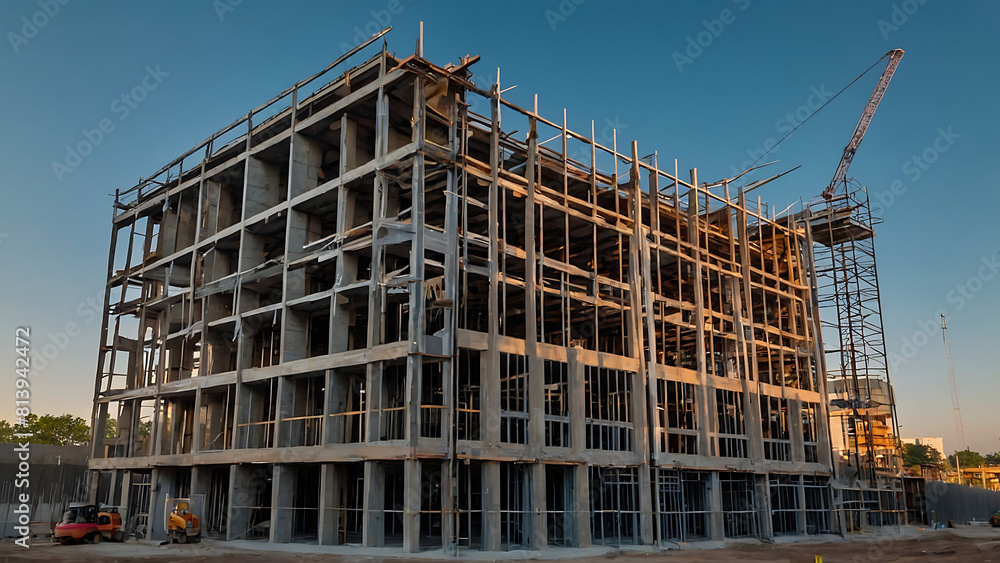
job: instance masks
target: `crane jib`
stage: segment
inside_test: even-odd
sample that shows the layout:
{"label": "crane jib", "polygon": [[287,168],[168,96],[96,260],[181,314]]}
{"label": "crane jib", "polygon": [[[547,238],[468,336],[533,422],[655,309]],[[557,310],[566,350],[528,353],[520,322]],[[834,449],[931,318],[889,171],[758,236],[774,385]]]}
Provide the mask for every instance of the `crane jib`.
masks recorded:
{"label": "crane jib", "polygon": [[883,55],[889,57],[889,61],[877,84],[873,93],[861,116],[848,145],[844,148],[844,153],[831,182],[822,194],[825,199],[831,199],[838,185],[845,180],[848,169],[881,100],[904,52],[900,49],[895,49]]}

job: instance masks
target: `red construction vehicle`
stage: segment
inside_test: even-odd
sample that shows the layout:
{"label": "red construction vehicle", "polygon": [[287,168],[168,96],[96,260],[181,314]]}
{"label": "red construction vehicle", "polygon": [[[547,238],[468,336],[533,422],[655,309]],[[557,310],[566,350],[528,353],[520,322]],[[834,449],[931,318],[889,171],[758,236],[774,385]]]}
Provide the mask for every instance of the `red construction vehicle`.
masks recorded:
{"label": "red construction vehicle", "polygon": [[122,520],[117,507],[98,507],[98,505],[83,503],[71,503],[69,509],[65,511],[59,524],[55,525],[53,538],[63,544],[85,541],[96,544],[104,539],[119,542],[124,541],[125,537],[122,528]]}

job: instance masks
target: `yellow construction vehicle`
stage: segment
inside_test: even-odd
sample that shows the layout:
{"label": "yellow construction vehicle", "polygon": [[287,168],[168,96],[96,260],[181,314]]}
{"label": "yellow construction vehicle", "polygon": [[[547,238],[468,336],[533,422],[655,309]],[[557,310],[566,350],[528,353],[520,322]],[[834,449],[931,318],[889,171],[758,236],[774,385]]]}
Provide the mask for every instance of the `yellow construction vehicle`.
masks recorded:
{"label": "yellow construction vehicle", "polygon": [[190,511],[190,503],[189,499],[181,498],[173,499],[173,508],[168,517],[167,525],[169,538],[171,543],[179,543],[183,544],[189,541],[194,542],[200,541],[200,520],[198,516]]}

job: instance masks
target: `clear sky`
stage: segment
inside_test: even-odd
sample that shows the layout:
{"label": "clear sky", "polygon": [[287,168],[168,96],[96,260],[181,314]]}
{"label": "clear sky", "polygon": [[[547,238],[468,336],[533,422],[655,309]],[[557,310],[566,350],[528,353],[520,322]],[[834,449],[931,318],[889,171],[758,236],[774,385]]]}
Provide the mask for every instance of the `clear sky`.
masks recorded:
{"label": "clear sky", "polygon": [[[126,189],[271,96],[326,66],[365,35],[392,24],[388,48],[403,56],[413,52],[419,21],[425,21],[425,54],[439,65],[478,53],[477,81],[487,85],[500,67],[503,87],[518,85],[505,95],[527,108],[537,92],[541,111],[557,121],[566,107],[570,128],[586,132],[594,119],[599,138],[613,126],[624,141],[636,139],[642,155],[658,151],[661,161],[677,158],[682,171],[697,167],[701,181],[730,177],[819,105],[894,47],[907,51],[849,172],[886,204],[876,243],[888,351],[904,359],[893,370],[903,436],[943,436],[949,454],[958,447],[938,315],[946,312],[968,446],[985,453],[999,450],[1000,280],[1000,197],[994,169],[1000,126],[997,25],[1000,3],[931,0],[822,2],[742,0],[618,2],[551,0],[470,3],[393,0],[338,2],[208,0],[153,3],[11,0],[0,3],[2,85],[0,107],[4,143],[0,158],[0,332],[7,335],[0,356],[8,374],[0,378],[0,419],[13,417],[14,327],[31,326],[33,348],[53,356],[33,378],[32,408],[36,413],[72,413],[89,419],[95,372],[114,189]],[[816,196],[826,186],[884,65],[884,61],[763,159],[782,161],[771,170],[801,169],[757,191],[775,209]],[[90,143],[94,150],[77,158],[66,149]],[[138,88],[142,99],[122,98]]]}

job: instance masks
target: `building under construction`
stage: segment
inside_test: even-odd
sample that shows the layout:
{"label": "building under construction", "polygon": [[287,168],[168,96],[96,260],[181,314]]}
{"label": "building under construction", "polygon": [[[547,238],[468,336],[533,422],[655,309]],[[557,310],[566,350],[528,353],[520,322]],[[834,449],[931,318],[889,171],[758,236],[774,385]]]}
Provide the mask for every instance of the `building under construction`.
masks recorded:
{"label": "building under construction", "polygon": [[596,143],[593,131],[580,133],[502,98],[499,75],[486,90],[472,82],[473,57],[442,67],[423,58],[419,43],[416,55],[401,58],[382,51],[333,80],[323,79],[340,61],[283,92],[116,198],[95,399],[92,497],[124,507],[126,523],[160,535],[167,497],[196,497],[205,534],[231,539],[399,547],[408,552],[431,548],[498,550],[668,542],[829,532],[837,527],[830,480],[833,465],[811,234],[804,223],[777,220],[730,183],[700,184],[696,170],[681,175],[673,158],[641,157],[635,142]]}

